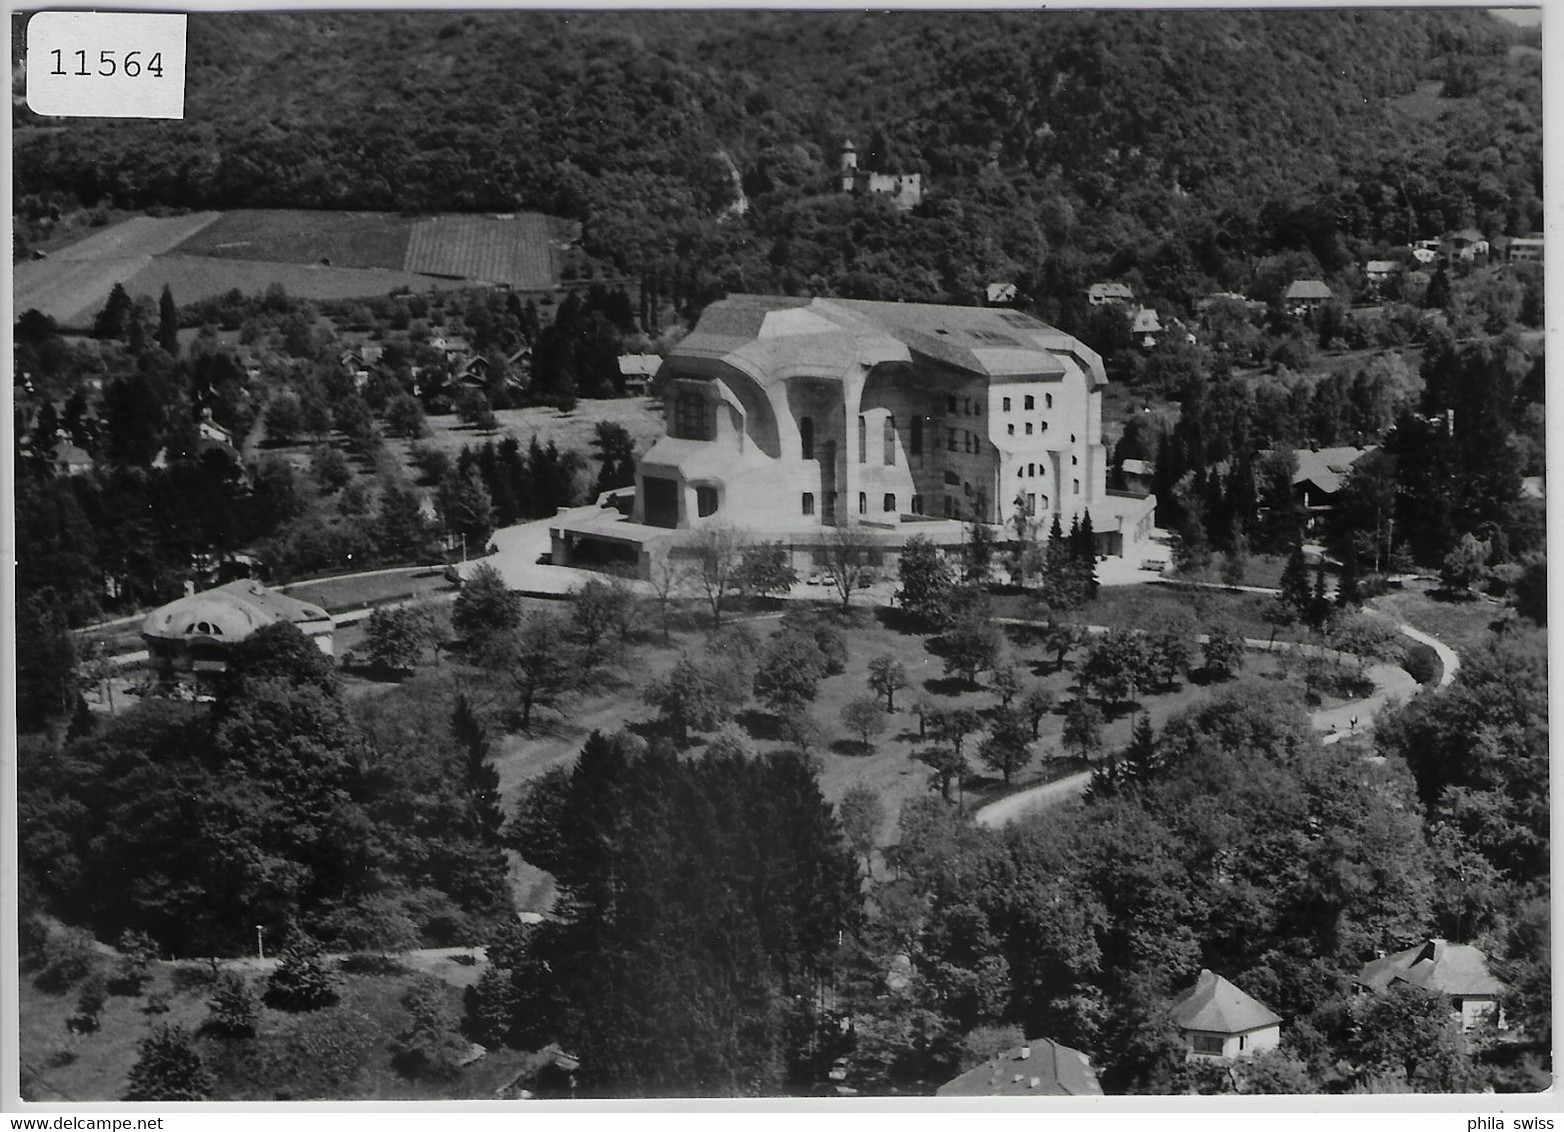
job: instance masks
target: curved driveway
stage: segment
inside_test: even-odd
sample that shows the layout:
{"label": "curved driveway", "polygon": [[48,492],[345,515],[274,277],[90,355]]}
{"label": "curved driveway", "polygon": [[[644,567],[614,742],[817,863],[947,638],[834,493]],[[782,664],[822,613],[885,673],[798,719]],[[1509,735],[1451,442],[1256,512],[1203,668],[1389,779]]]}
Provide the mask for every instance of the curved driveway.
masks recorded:
{"label": "curved driveway", "polygon": [[[1315,730],[1323,733],[1322,742],[1330,745],[1371,726],[1375,715],[1389,705],[1409,698],[1418,691],[1418,684],[1406,670],[1397,665],[1378,663],[1366,669],[1375,689],[1371,697],[1311,713],[1311,723]],[[1087,770],[1010,795],[980,808],[974,815],[974,822],[985,827],[998,827],[1084,793],[1092,773]],[[1395,626],[1406,637],[1435,649],[1444,667],[1438,686],[1445,687],[1452,681],[1459,666],[1459,655],[1440,641],[1402,622]],[[1245,639],[1247,647],[1263,651],[1302,650],[1313,647],[1296,643]],[[1088,626],[1088,632],[1105,633],[1106,627]],[[1033,624],[1020,619],[1002,619],[1005,623]]]}

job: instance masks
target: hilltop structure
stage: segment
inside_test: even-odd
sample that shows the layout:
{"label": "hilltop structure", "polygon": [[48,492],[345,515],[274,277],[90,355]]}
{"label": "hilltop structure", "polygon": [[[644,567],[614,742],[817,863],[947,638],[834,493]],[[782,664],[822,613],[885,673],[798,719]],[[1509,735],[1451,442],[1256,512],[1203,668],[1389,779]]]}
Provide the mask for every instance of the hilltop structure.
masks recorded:
{"label": "hilltop structure", "polygon": [[850,139],[845,139],[840,152],[840,190],[844,193],[885,195],[889,197],[898,210],[909,211],[920,203],[922,198],[921,173],[890,173],[858,169],[856,148]]}
{"label": "hilltop structure", "polygon": [[279,622],[293,622],[326,656],[334,653],[332,616],[320,607],[271,590],[248,578],[198,593],[190,593],[149,613],[143,622],[142,636],[148,648],[149,664],[160,681],[168,684],[183,678],[199,681],[225,671],[228,649],[262,627]]}

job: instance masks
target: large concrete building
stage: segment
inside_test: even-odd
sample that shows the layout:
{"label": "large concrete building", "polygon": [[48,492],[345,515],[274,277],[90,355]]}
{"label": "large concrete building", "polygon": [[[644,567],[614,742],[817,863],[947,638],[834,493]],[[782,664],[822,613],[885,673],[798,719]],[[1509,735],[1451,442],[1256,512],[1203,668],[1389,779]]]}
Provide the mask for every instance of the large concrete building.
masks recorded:
{"label": "large concrete building", "polygon": [[1101,393],[1106,382],[1100,357],[1073,337],[1017,311],[820,298],[810,299],[738,295],[712,305],[666,360],[667,434],[639,462],[633,523],[646,529],[693,530],[719,521],[756,530],[796,533],[849,524],[912,533],[932,518],[1005,524],[1020,504],[1042,525],[1090,515],[1102,554],[1137,554],[1150,537],[1154,496],[1106,490],[1107,452],[1101,436]]}

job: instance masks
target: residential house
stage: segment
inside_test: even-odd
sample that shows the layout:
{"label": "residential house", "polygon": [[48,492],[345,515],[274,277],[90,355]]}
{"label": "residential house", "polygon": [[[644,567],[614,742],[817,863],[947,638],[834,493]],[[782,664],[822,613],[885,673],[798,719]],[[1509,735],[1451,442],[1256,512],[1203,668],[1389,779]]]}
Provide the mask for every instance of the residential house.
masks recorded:
{"label": "residential house", "polygon": [[192,592],[151,612],[143,621],[142,636],[147,646],[150,668],[165,683],[181,679],[204,680],[224,671],[228,649],[263,626],[281,622],[293,623],[326,655],[333,654],[333,620],[323,608],[268,589],[252,579],[244,579],[198,593]]}
{"label": "residential house", "polygon": [[1195,984],[1175,1000],[1171,1007],[1172,1016],[1187,1043],[1189,1059],[1246,1057],[1263,1050],[1276,1048],[1279,1043],[1282,1018],[1224,978],[1207,969],[1202,969]]}
{"label": "residential house", "polygon": [[1006,282],[995,282],[987,285],[985,296],[985,303],[989,306],[1007,306],[1012,304],[1016,301],[1017,293],[1017,284]]}
{"label": "residential house", "polygon": [[1005,1051],[939,1087],[934,1095],[944,1097],[1015,1096],[1102,1096],[1103,1092],[1087,1056],[1079,1051],[1046,1038],[1028,1039],[1023,1045]]}
{"label": "residential house", "polygon": [[660,370],[663,360],[661,356],[654,354],[627,354],[618,357],[618,370],[622,378],[624,391],[628,394],[643,395],[647,392],[651,381]]}
{"label": "residential house", "polygon": [[1544,262],[1544,236],[1534,237],[1511,237],[1508,243],[1507,256],[1508,262]]}
{"label": "residential house", "polygon": [[95,462],[89,453],[69,440],[63,438],[58,440],[49,452],[49,462],[57,473],[72,476],[83,474],[91,470]]}
{"label": "residential house", "polygon": [[1155,309],[1142,306],[1134,311],[1131,321],[1131,331],[1134,338],[1143,349],[1155,348],[1164,329],[1160,321],[1158,313]]}
{"label": "residential house", "polygon": [[1391,260],[1370,260],[1365,264],[1364,273],[1367,280],[1372,283],[1379,284],[1388,280],[1395,274],[1399,267],[1398,262]]}
{"label": "residential house", "polygon": [[1381,956],[1363,965],[1354,982],[1360,993],[1379,992],[1398,985],[1409,985],[1448,996],[1453,1012],[1459,1014],[1464,1029],[1469,1030],[1485,1018],[1492,1017],[1502,1029],[1506,1023],[1499,1003],[1506,986],[1490,972],[1486,955],[1476,947],[1466,944],[1454,944],[1435,938],[1398,953]]}
{"label": "residential house", "polygon": [[[1297,468],[1292,479],[1294,497],[1305,514],[1306,529],[1314,530],[1333,509],[1335,498],[1355,462],[1372,449],[1340,446],[1327,448],[1300,448],[1295,450]],[[1269,456],[1272,450],[1266,450],[1261,456]]]}
{"label": "residential house", "polygon": [[1097,306],[1113,303],[1127,304],[1134,301],[1133,291],[1128,285],[1120,282],[1094,282],[1087,288],[1087,298],[1090,305]]}
{"label": "residential house", "polygon": [[1134,492],[1145,492],[1149,493],[1154,476],[1154,469],[1150,461],[1134,458],[1127,458],[1121,462],[1122,477],[1126,490]]}
{"label": "residential house", "polygon": [[1470,263],[1487,260],[1490,250],[1489,243],[1480,231],[1474,228],[1465,228],[1449,234],[1441,241],[1440,254],[1446,261]]}
{"label": "residential house", "polygon": [[1283,299],[1283,307],[1290,315],[1299,316],[1315,311],[1332,300],[1333,295],[1330,289],[1322,280],[1298,280],[1289,285]]}

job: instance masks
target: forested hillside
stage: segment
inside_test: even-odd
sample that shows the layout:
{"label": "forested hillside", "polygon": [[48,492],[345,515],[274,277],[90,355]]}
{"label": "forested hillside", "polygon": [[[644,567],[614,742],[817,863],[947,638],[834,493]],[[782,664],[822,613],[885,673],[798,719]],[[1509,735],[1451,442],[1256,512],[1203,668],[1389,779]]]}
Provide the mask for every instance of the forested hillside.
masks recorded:
{"label": "forested hillside", "polygon": [[[1370,248],[1467,225],[1515,234],[1541,228],[1541,60],[1511,42],[1519,32],[1475,10],[1280,12],[868,13],[290,13],[193,16],[187,117],[183,122],[85,122],[17,135],[16,192],[22,221],[77,204],[209,208],[274,206],[411,210],[544,210],[584,221],[586,247],[608,266],[659,279],[688,308],[724,290],[784,290],[972,302],[984,281],[1010,277],[1044,304],[1071,296],[1091,275],[1136,273],[1148,293],[1181,304],[1208,290],[1251,283],[1256,257],[1303,250],[1333,274]],[[838,145],[848,135],[858,141],[862,168],[924,173],[924,203],[911,213],[833,193]],[[741,186],[749,207],[743,216],[727,212]]]}

